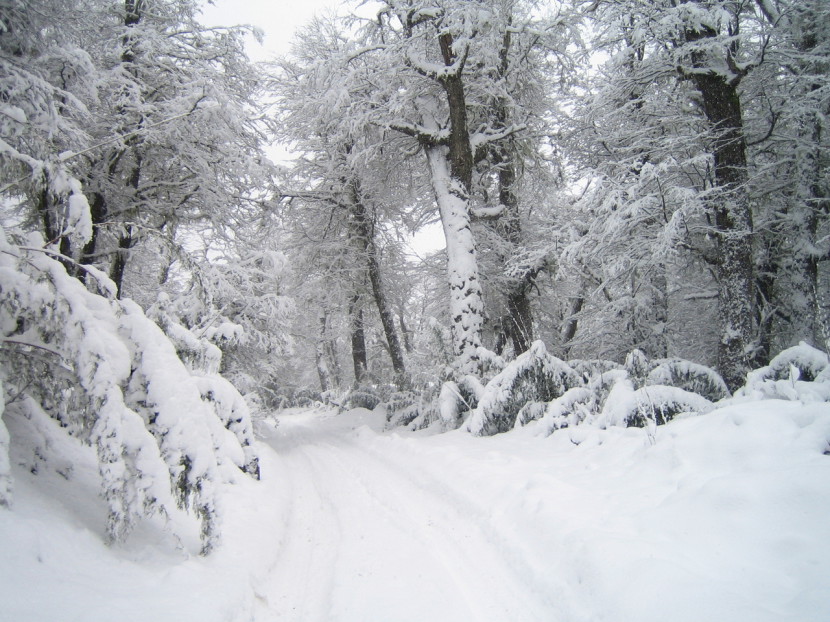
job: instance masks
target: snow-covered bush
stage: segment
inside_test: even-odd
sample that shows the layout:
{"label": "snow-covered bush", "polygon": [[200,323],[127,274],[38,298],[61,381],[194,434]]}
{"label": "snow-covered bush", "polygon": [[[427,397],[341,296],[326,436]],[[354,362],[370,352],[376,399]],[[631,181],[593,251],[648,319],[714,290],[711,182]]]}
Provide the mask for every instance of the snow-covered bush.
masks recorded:
{"label": "snow-covered bush", "polygon": [[347,410],[357,408],[365,408],[371,411],[380,404],[383,400],[382,392],[378,388],[370,386],[359,386],[348,393],[345,397],[341,405],[343,410]]}
{"label": "snow-covered bush", "polygon": [[548,403],[539,424],[547,436],[557,430],[571,427],[584,423],[596,410],[596,393],[588,387],[574,387],[565,392],[562,396]]}
{"label": "snow-covered bush", "polygon": [[647,385],[666,385],[681,388],[687,391],[701,395],[711,401],[717,401],[730,395],[728,388],[719,374],[714,370],[706,366],[677,358],[656,361],[658,365],[648,373],[647,380]]}
{"label": "snow-covered bush", "polygon": [[712,409],[713,403],[697,394],[675,387],[660,385],[651,385],[635,390],[628,379],[615,384],[606,400],[597,422],[600,427],[620,426],[627,427],[645,427],[650,421],[659,426],[666,423],[681,413],[705,413]]}
{"label": "snow-covered bush", "polygon": [[533,421],[541,419],[544,415],[549,403],[543,402],[532,401],[525,404],[518,412],[516,418],[515,427],[524,426]]}
{"label": "snow-covered bush", "polygon": [[768,365],[748,373],[746,385],[736,392],[740,395],[747,395],[770,399],[798,400],[807,402],[816,401],[830,401],[830,358],[828,354],[801,341],[800,344],[784,350],[772,359]]}
{"label": "snow-covered bush", "polygon": [[582,376],[584,381],[587,383],[593,378],[610,371],[623,369],[622,365],[613,361],[598,359],[590,359],[586,360],[580,359],[567,360],[567,364],[575,371]]}
{"label": "snow-covered bush", "polygon": [[323,402],[323,397],[319,392],[311,389],[303,388],[296,391],[293,396],[292,402],[295,407],[309,407]]}
{"label": "snow-covered bush", "polygon": [[503,357],[488,349],[480,345],[477,351],[479,359],[480,372],[482,380],[488,381],[503,370],[507,364]]}
{"label": "snow-covered bush", "polygon": [[[31,420],[42,416],[57,421],[62,432],[96,448],[104,498],[109,506],[108,537],[113,541],[124,539],[139,519],[153,513],[169,514],[175,505],[191,510],[201,522],[203,552],[208,552],[218,539],[217,493],[222,484],[231,480],[236,467],[252,471],[255,461],[251,448],[250,420],[239,393],[217,375],[203,372],[199,377],[181,361],[172,342],[135,302],[111,300],[90,292],[43,249],[43,242],[36,234],[29,237],[25,246],[10,244],[0,228],[0,326],[3,342],[0,358],[7,417],[20,417]],[[106,282],[100,289],[112,291]]]}
{"label": "snow-covered bush", "polygon": [[495,434],[513,429],[519,411],[529,402],[548,402],[562,395],[565,391],[582,383],[578,374],[563,361],[547,353],[544,344],[540,341],[535,341],[529,349],[507,365],[504,370],[493,378],[485,387],[477,407],[473,412],[467,428],[471,433],[478,436]]}
{"label": "snow-covered bush", "polygon": [[797,380],[808,382],[816,379],[830,364],[830,358],[826,353],[801,341],[798,345],[785,349],[772,359],[769,364],[748,374],[747,386],[766,380],[787,380],[793,376],[793,367],[797,370]]}
{"label": "snow-covered bush", "polygon": [[431,385],[418,392],[403,392],[394,394],[387,402],[387,428],[392,429],[398,427],[408,427],[412,429],[421,429],[430,425],[440,418],[438,402],[438,387]]}
{"label": "snow-covered bush", "polygon": [[419,395],[412,391],[400,391],[392,394],[385,403],[387,424],[388,428],[407,425],[418,416],[419,412],[418,406],[420,402]]}
{"label": "snow-covered bush", "polygon": [[645,353],[638,349],[635,349],[626,356],[624,367],[628,373],[633,384],[638,388],[642,386],[646,383],[648,375],[652,365]]}

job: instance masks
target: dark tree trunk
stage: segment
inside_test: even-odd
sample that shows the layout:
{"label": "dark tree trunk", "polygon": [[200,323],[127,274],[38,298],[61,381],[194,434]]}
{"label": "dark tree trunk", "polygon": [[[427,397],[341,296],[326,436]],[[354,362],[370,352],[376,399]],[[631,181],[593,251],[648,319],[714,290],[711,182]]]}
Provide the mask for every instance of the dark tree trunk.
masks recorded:
{"label": "dark tree trunk", "polygon": [[350,299],[348,307],[348,313],[350,321],[350,335],[355,386],[359,386],[365,379],[368,369],[363,318],[363,311],[361,305],[360,295],[356,294]]}
{"label": "dark tree trunk", "polygon": [[349,217],[350,235],[365,265],[372,291],[373,299],[378,310],[394,371],[396,384],[401,390],[409,384],[406,371],[404,356],[394,323],[394,315],[389,305],[383,285],[377,249],[374,239],[375,235],[373,221],[362,198],[358,182],[353,180],[350,184],[351,200]]}
{"label": "dark tree trunk", "polygon": [[114,256],[110,272],[110,277],[116,286],[118,300],[122,298],[123,290],[123,282],[127,264],[129,259],[129,254],[135,243],[132,230],[132,226],[128,225],[123,234],[119,237],[118,248]]}
{"label": "dark tree trunk", "polygon": [[570,349],[570,343],[576,335],[578,324],[578,315],[581,311],[584,305],[584,296],[578,296],[572,300],[570,313],[566,320],[561,333],[564,352],[567,353]]}
{"label": "dark tree trunk", "polygon": [[394,316],[388,304],[382,284],[379,264],[377,259],[375,245],[371,241],[367,254],[368,270],[374,298],[381,320],[392,361],[396,385],[402,390],[408,386],[408,382],[402,348],[394,324]]}
{"label": "dark tree trunk", "polygon": [[[690,75],[700,94],[704,113],[714,132],[713,149],[715,181],[718,193],[711,206],[717,236],[718,254],[714,269],[718,283],[720,337],[717,368],[732,391],[744,383],[746,374],[753,364],[753,352],[755,345],[754,287],[752,238],[753,224],[747,187],[748,177],[746,151],[741,104],[737,88],[740,80],[740,75],[728,80],[722,73],[707,69],[708,60],[701,51],[692,55],[697,70]],[[704,27],[701,31],[686,32],[688,41],[697,41],[718,36],[716,32]],[[725,52],[731,59],[731,50]]]}
{"label": "dark tree trunk", "polygon": [[43,186],[37,197],[37,210],[40,215],[44,235],[48,244],[58,244],[59,253],[68,259],[59,259],[70,275],[76,275],[77,267],[71,259],[72,251],[70,240],[64,233],[64,224],[59,213],[59,206],[56,198],[49,189],[49,178],[44,174]]}
{"label": "dark tree trunk", "polygon": [[[92,226],[92,234],[89,240],[84,246],[81,253],[80,263],[86,265],[93,264],[97,258],[100,227],[107,217],[106,200],[103,194],[99,192],[91,193],[92,200],[90,206]],[[87,283],[89,276],[87,272],[82,272],[83,283]]]}
{"label": "dark tree trunk", "polygon": [[[504,294],[506,298],[506,316],[502,318],[501,325],[504,336],[498,341],[505,341],[509,339],[512,343],[514,355],[518,355],[528,350],[534,338],[530,295],[538,270],[529,268],[525,273],[507,278],[507,290]],[[514,158],[502,145],[493,152],[494,163],[498,168],[499,201],[504,210],[495,226],[496,231],[513,252],[521,246],[522,236],[518,197],[515,191],[516,177]],[[503,266],[510,257],[500,257],[500,262]]]}

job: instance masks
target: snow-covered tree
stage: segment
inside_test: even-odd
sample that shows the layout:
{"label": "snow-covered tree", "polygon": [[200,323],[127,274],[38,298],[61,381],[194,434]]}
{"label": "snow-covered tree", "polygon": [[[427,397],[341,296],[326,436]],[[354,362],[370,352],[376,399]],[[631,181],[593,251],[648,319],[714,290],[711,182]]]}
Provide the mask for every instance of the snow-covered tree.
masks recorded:
{"label": "snow-covered tree", "polygon": [[[209,552],[218,541],[220,518],[217,501],[222,485],[233,480],[237,468],[259,477],[249,413],[240,394],[216,373],[221,355],[215,346],[204,345],[213,364],[186,367],[169,338],[132,300],[115,301],[116,286],[99,270],[84,268],[104,295],[88,291],[81,282],[70,275],[37,233],[15,242],[0,229],[0,329],[2,333],[0,364],[6,418],[12,417],[35,429],[34,434],[10,442],[30,442],[23,450],[42,457],[41,444],[49,445],[51,454],[59,455],[69,436],[97,449],[102,495],[108,506],[107,530],[110,541],[123,540],[141,517],[156,513],[168,515],[177,507],[190,510],[201,523],[203,552]],[[0,432],[3,457],[0,461],[0,481],[4,489],[3,502],[8,503],[8,471],[4,462],[8,441],[4,426]],[[197,343],[199,339],[181,326],[178,336]]]}

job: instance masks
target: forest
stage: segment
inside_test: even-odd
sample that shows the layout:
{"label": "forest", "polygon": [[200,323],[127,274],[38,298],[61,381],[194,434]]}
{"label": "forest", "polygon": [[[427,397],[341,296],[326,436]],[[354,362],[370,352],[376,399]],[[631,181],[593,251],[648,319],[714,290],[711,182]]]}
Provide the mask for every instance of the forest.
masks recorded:
{"label": "forest", "polygon": [[[256,25],[205,26],[201,0],[0,0],[0,512],[14,508],[19,475],[49,472],[69,482],[81,459],[103,502],[103,541],[121,546],[153,516],[195,525],[202,556],[220,547],[226,490],[265,478],[259,445],[279,412],[376,413],[379,431],[481,437],[527,430],[581,444],[579,429],[638,428],[653,445],[657,428],[734,404],[770,400],[822,404],[830,400],[830,9],[827,0],[367,0],[316,17],[295,34],[290,53],[261,63],[248,60],[246,41],[263,35]],[[810,411],[828,433],[816,456],[830,453],[827,406]],[[437,248],[418,243],[429,233],[442,236]]]}

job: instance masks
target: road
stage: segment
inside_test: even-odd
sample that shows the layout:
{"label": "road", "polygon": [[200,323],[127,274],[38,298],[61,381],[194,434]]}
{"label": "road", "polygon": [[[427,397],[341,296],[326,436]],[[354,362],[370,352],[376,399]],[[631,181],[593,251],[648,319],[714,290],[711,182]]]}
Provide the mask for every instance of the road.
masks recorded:
{"label": "road", "polygon": [[277,561],[259,587],[260,608],[256,619],[311,621],[451,621],[552,620],[551,612],[557,608],[546,585],[541,584],[514,544],[493,531],[487,518],[487,509],[478,504],[473,493],[449,486],[432,465],[419,464],[417,454],[406,454],[399,442],[383,446],[370,442],[375,434],[355,432],[353,422],[346,423],[331,414],[305,413],[284,417],[267,442],[278,455],[276,476],[283,484],[285,509],[282,522],[273,529],[281,541]]}

